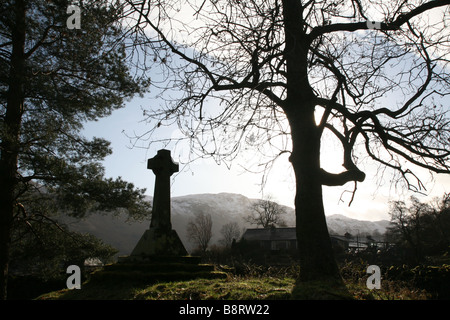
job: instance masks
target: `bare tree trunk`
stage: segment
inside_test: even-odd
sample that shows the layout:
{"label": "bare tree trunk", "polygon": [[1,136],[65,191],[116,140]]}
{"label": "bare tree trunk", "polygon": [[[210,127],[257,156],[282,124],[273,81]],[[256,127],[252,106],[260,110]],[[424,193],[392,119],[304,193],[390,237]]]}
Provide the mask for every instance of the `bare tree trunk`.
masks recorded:
{"label": "bare tree trunk", "polygon": [[322,186],[320,179],[320,136],[314,120],[313,107],[309,114],[302,112],[298,114],[302,115],[291,121],[291,128],[293,144],[293,150],[290,159],[293,166],[296,178],[296,196],[295,201],[296,223],[296,229],[298,245],[298,249],[300,254],[300,275],[299,279],[301,282],[327,279],[334,280],[340,280],[340,274],[335,260],[327,227],[323,203]]}
{"label": "bare tree trunk", "polygon": [[333,254],[325,217],[322,194],[322,185],[320,172],[320,144],[321,134],[315,122],[315,97],[308,80],[308,53],[310,45],[309,39],[304,33],[301,19],[303,15],[301,11],[300,2],[285,0],[283,4],[283,11],[286,43],[285,48],[285,56],[287,67],[287,95],[283,108],[290,124],[292,140],[292,153],[290,158],[296,177],[296,196],[295,200],[297,240],[300,257],[300,281],[312,281],[325,278],[340,279],[339,271]]}
{"label": "bare tree trunk", "polygon": [[25,40],[25,4],[23,0],[17,0],[15,3],[15,18],[12,35],[12,46],[13,44],[9,80],[9,85],[5,118],[1,144],[0,171],[0,262],[1,269],[0,278],[0,299],[4,300],[7,296],[7,285],[10,245],[14,210],[16,202],[16,191],[18,180],[17,176],[20,133],[20,129],[23,110],[23,91],[25,60],[24,48]]}

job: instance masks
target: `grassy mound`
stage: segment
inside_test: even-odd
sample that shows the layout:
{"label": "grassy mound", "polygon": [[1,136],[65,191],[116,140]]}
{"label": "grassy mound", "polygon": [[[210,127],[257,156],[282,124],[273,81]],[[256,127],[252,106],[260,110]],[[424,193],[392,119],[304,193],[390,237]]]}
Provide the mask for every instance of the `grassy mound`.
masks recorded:
{"label": "grassy mound", "polygon": [[268,299],[273,300],[284,299],[289,299],[294,285],[294,280],[287,278],[282,279],[274,278],[270,278],[250,279],[237,277],[208,279],[200,278],[190,280],[178,281],[158,282],[151,284],[140,283],[140,284],[123,281],[118,282],[111,279],[102,282],[94,281],[89,281],[83,284],[80,290],[70,290],[66,289],[52,292],[39,297],[38,300],[98,300],[102,299],[109,300],[263,300]]}

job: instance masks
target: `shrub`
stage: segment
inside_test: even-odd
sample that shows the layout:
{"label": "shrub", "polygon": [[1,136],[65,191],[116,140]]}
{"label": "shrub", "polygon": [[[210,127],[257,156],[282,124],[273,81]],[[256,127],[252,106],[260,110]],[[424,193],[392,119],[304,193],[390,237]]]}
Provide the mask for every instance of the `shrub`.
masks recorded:
{"label": "shrub", "polygon": [[386,272],[386,278],[392,280],[407,282],[416,287],[425,290],[432,295],[432,298],[437,299],[450,299],[450,265],[444,264],[440,266],[422,266],[422,265],[412,268],[406,265],[390,267]]}

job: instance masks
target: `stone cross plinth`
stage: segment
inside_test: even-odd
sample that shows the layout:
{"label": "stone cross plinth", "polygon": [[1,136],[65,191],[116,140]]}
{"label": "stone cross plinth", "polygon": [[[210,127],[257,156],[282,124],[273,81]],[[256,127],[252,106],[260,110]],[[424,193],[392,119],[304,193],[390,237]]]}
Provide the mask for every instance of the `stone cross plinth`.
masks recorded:
{"label": "stone cross plinth", "polygon": [[173,162],[169,150],[162,149],[158,151],[156,156],[148,160],[147,168],[152,170],[156,177],[153,202],[151,223],[149,229],[145,231],[143,235],[132,252],[130,258],[152,258],[156,259],[163,256],[186,256],[187,252],[182,243],[175,230],[172,229],[171,220],[170,183],[170,179],[171,175],[179,170],[178,164]]}

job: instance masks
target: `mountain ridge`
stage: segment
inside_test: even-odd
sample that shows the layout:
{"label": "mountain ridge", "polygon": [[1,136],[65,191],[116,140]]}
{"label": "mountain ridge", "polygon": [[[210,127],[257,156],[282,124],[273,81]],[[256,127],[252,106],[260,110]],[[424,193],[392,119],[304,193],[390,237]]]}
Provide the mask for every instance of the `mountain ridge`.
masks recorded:
{"label": "mountain ridge", "polygon": [[[205,193],[172,197],[171,202],[171,219],[173,227],[177,232],[189,253],[194,249],[194,245],[189,241],[186,230],[189,220],[193,219],[197,213],[211,214],[213,223],[212,228],[212,238],[210,244],[217,244],[221,238],[220,230],[224,224],[236,221],[241,228],[241,236],[245,229],[258,227],[249,223],[244,219],[251,211],[251,204],[261,199],[251,199],[241,194],[225,193]],[[128,221],[128,216],[124,213],[118,214],[92,214],[82,219],[77,219],[65,216],[61,221],[66,224],[70,230],[92,234],[119,250],[119,255],[129,255],[144,232],[150,226],[150,218],[139,221],[132,220]],[[354,235],[359,234],[383,234],[390,223],[386,220],[372,221],[359,220],[347,217],[341,214],[333,214],[326,217],[330,234],[343,235],[347,232]],[[281,205],[286,211],[284,218],[288,227],[295,227],[295,210],[290,207]],[[152,197],[147,197],[150,202]]]}

